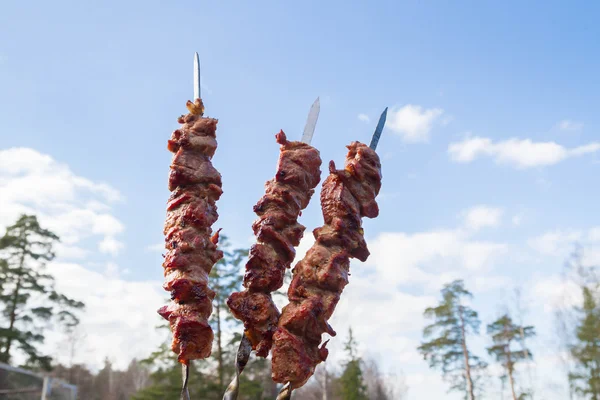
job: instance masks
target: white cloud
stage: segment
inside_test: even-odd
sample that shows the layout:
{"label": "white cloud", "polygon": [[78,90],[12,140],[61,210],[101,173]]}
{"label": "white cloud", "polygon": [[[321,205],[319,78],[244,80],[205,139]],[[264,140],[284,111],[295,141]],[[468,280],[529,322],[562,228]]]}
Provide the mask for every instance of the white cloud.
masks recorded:
{"label": "white cloud", "polygon": [[119,267],[116,263],[112,262],[107,262],[104,269],[104,274],[106,278],[111,279],[118,279],[120,276],[120,271]]}
{"label": "white cloud", "polygon": [[164,252],[165,250],[165,243],[163,242],[159,243],[153,244],[152,245],[148,245],[146,248],[147,251],[156,252]]}
{"label": "white cloud", "polygon": [[577,284],[571,280],[564,280],[557,276],[549,276],[535,283],[532,293],[532,297],[537,304],[543,307],[545,312],[551,312],[561,307],[569,307],[576,306],[581,304],[581,290]]}
{"label": "white cloud", "polygon": [[471,280],[472,290],[473,292],[478,293],[482,292],[484,293],[492,290],[501,289],[505,289],[509,287],[513,287],[514,283],[512,279],[508,277],[500,275],[485,275],[475,277]]}
{"label": "white cloud", "polygon": [[55,250],[57,258],[64,260],[69,259],[83,259],[89,255],[89,251],[80,247],[76,246],[67,245],[60,242],[55,245]]}
{"label": "white cloud", "polygon": [[520,226],[523,220],[523,216],[519,214],[518,215],[514,215],[511,220],[511,221],[514,226]]}
{"label": "white cloud", "polygon": [[548,232],[530,239],[528,241],[529,246],[543,255],[556,256],[566,256],[567,253],[573,249],[574,244],[582,239],[582,232],[578,231],[573,231],[558,230],[554,231]]}
{"label": "white cloud", "polygon": [[556,125],[558,129],[565,131],[578,131],[582,129],[584,125],[583,123],[566,119],[561,121]]}
{"label": "white cloud", "polygon": [[[86,304],[85,312],[81,316],[81,329],[86,335],[83,347],[91,351],[78,351],[77,362],[84,362],[97,367],[101,366],[105,356],[115,361],[117,368],[125,368],[133,357],[146,357],[165,337],[165,332],[157,332],[155,327],[161,320],[155,311],[166,301],[167,293],[161,289],[161,282],[157,281],[136,282],[119,279],[119,268],[116,264],[108,263],[103,274],[85,269],[81,265],[70,263],[54,262],[48,265],[48,271],[55,276],[58,290],[72,298],[84,300]],[[56,344],[63,339],[55,332],[49,333],[48,350],[54,349]],[[56,350],[55,356],[64,361],[65,352]]]}
{"label": "white cloud", "polygon": [[582,246],[581,261],[584,265],[600,265],[600,227],[594,227],[584,230],[556,230],[547,232],[527,240],[528,246],[543,256],[550,256],[561,259],[566,259],[574,250],[577,244]]}
{"label": "white cloud", "polygon": [[507,246],[504,244],[488,242],[469,242],[463,244],[462,253],[461,257],[463,264],[467,269],[476,271],[482,269],[488,269],[493,263],[495,258],[499,255],[506,252]]}
{"label": "white cloud", "polygon": [[500,208],[491,207],[480,205],[472,208],[463,213],[464,223],[467,228],[476,231],[485,227],[495,227],[499,225],[503,212]]}
{"label": "white cloud", "polygon": [[400,108],[391,109],[388,115],[386,124],[389,129],[401,136],[404,141],[409,143],[428,142],[433,123],[445,112],[441,108],[423,109],[421,106],[408,104]]}
{"label": "white cloud", "polygon": [[471,233],[458,229],[446,229],[410,234],[399,232],[381,234],[369,242],[371,255],[366,265],[372,266],[385,281],[394,286],[418,283],[437,290],[443,284],[464,274],[467,270],[474,271],[486,271],[493,266],[498,257],[506,252],[508,248],[506,244],[476,240],[472,238]]}
{"label": "white cloud", "polygon": [[358,119],[363,122],[367,122],[366,123],[370,122],[370,119],[368,115],[362,113],[358,115]]}
{"label": "white cloud", "polygon": [[13,148],[0,151],[0,230],[14,222],[21,213],[33,213],[37,215],[42,225],[58,234],[62,243],[57,248],[59,256],[71,258],[83,258],[87,252],[76,245],[86,238],[93,237],[98,240],[98,246],[103,252],[116,253],[122,247],[115,237],[124,231],[124,225],[111,214],[110,204],[122,200],[121,194],[110,185],[94,182],[73,173],[67,165],[57,162],[52,157],[29,148]]}
{"label": "white cloud", "polygon": [[124,246],[124,244],[111,236],[107,236],[99,243],[98,247],[101,252],[104,253],[110,254],[114,256],[118,255]]}
{"label": "white cloud", "polygon": [[[50,201],[66,201],[74,199],[77,191],[91,192],[98,195],[104,200],[110,202],[119,201],[121,197],[118,191],[104,183],[96,183],[76,175],[65,165],[57,162],[49,156],[28,148],[12,148],[0,151],[0,171],[3,185],[1,189],[11,198],[19,198],[22,203],[40,206],[48,206]],[[34,186],[37,190],[31,190]]]}
{"label": "white cloud", "polygon": [[591,228],[588,233],[588,240],[592,242],[600,242],[600,227],[593,227],[595,228]]}
{"label": "white cloud", "polygon": [[474,137],[455,143],[451,143],[448,148],[448,152],[452,161],[463,163],[471,162],[482,156],[492,157],[498,164],[510,165],[520,169],[553,165],[571,157],[575,157],[600,151],[600,143],[596,142],[573,148],[567,148],[554,142],[534,142],[529,139],[518,139],[514,138],[494,143],[490,138]]}

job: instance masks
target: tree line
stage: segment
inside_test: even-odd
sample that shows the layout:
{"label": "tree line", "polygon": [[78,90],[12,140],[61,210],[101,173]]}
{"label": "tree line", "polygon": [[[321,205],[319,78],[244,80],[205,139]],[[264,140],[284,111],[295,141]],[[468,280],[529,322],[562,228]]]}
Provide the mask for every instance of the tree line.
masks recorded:
{"label": "tree line", "polygon": [[[473,339],[480,334],[481,321],[477,312],[472,306],[472,293],[468,291],[463,280],[455,280],[441,288],[441,298],[438,304],[425,310],[424,317],[431,322],[423,329],[423,337],[418,350],[431,368],[439,371],[448,385],[448,390],[461,393],[466,400],[473,400],[486,397],[490,376],[489,371],[490,361],[501,367],[500,381],[502,388],[506,386],[512,400],[535,399],[535,387],[524,383],[522,366],[532,361],[534,356],[528,345],[536,335],[535,327],[515,321],[510,312],[505,312],[486,325],[487,343],[487,359],[474,350]],[[559,327],[566,370],[565,378],[569,389],[570,399],[600,400],[600,283],[596,266],[584,266],[582,252],[579,247],[566,263],[565,272],[569,277],[569,282],[575,283],[580,298],[576,306],[565,304],[556,312],[556,322]]]}
{"label": "tree line", "polygon": [[[22,360],[19,366],[35,371],[44,371],[78,386],[80,399],[103,400],[146,400],[178,398],[181,386],[181,368],[169,347],[169,329],[165,323],[156,328],[165,332],[165,341],[143,360],[132,360],[126,370],[116,370],[108,360],[98,372],[91,372],[86,365],[72,364],[72,353],[68,365],[61,365],[41,350],[48,329],[60,330],[68,338],[75,340],[80,314],[86,310],[82,299],[73,299],[56,290],[54,278],[45,268],[55,257],[54,249],[60,239],[57,235],[41,226],[35,215],[21,215],[0,238],[0,362],[16,365],[16,359]],[[450,390],[461,393],[467,400],[484,399],[489,386],[491,364],[502,370],[498,377],[513,400],[535,399],[535,387],[523,379],[524,368],[535,358],[528,344],[537,337],[535,328],[506,311],[484,326],[487,344],[483,352],[473,345],[482,325],[471,294],[460,279],[443,286],[439,303],[425,310],[424,315],[429,322],[423,331],[423,337],[418,350],[430,367],[440,371]],[[600,280],[596,267],[584,265],[582,250],[577,248],[566,264],[564,274],[576,288],[579,300],[566,302],[556,313],[564,369],[571,399],[600,400]],[[243,327],[229,312],[226,301],[231,292],[241,287],[243,263],[248,253],[247,249],[232,249],[225,237],[221,245],[225,257],[211,271],[211,284],[217,293],[210,322],[216,334],[211,358],[194,362],[191,369],[190,392],[202,394],[205,399],[220,399],[234,373],[234,360]],[[390,384],[401,380],[382,374],[375,361],[359,357],[353,332],[349,330],[345,344],[345,358],[340,362],[329,361],[318,367],[314,378],[304,387],[296,391],[299,398],[324,400],[403,399],[406,387]],[[280,388],[271,381],[269,360],[252,357],[241,378],[240,399],[251,400],[273,399]],[[7,387],[7,375],[0,368],[0,389]]]}
{"label": "tree line", "polygon": [[[55,258],[55,246],[60,240],[57,235],[41,226],[35,215],[22,215],[0,238],[0,305],[2,312],[0,319],[0,362],[57,377],[77,386],[79,399],[94,400],[158,400],[179,398],[182,383],[181,368],[170,348],[170,330],[164,321],[156,328],[165,333],[165,341],[144,359],[131,361],[125,370],[115,369],[107,358],[99,371],[93,372],[85,365],[72,363],[79,338],[79,317],[85,310],[84,303],[56,291],[54,279],[46,270],[46,265]],[[228,296],[241,287],[243,263],[248,254],[248,249],[232,249],[226,237],[222,237],[220,247],[225,254],[210,273],[211,286],[216,292],[210,322],[215,334],[213,353],[208,359],[195,361],[191,364],[189,391],[207,400],[220,400],[234,373],[235,358],[243,327],[231,314],[226,304]],[[350,400],[372,399],[377,400],[401,399],[402,393],[394,393],[394,389],[380,372],[375,361],[363,361],[358,355],[356,341],[350,329],[346,346],[347,358],[338,365],[330,365],[317,371],[317,376],[305,387],[297,391],[296,397],[309,399]],[[280,388],[271,379],[271,368],[269,359],[252,357],[241,377],[239,400],[275,399]],[[58,363],[40,349],[48,329],[61,330],[70,346],[67,365]],[[9,377],[0,367],[0,389],[9,388],[7,380],[11,379],[12,385],[19,384],[14,374]],[[19,364],[17,358],[25,360]]]}

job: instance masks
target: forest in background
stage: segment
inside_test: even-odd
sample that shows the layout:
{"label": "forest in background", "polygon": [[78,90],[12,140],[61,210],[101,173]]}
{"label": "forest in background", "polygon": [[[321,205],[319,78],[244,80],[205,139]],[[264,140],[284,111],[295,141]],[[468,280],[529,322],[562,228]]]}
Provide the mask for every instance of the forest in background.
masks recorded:
{"label": "forest in background", "polygon": [[[95,400],[157,400],[179,398],[182,380],[181,367],[170,347],[170,331],[166,323],[155,328],[164,332],[165,341],[145,359],[131,361],[126,370],[117,370],[107,358],[103,367],[96,374],[85,365],[73,364],[74,354],[83,334],[78,329],[80,313],[85,313],[84,299],[72,299],[56,291],[53,277],[45,272],[45,266],[55,258],[54,247],[60,240],[58,236],[41,227],[35,215],[24,215],[8,228],[0,240],[0,305],[2,312],[0,323],[0,361],[12,365],[16,353],[24,357],[25,362],[17,366],[33,371],[42,372],[78,386],[78,399]],[[220,247],[225,255],[210,272],[211,287],[216,293],[210,322],[215,334],[213,351],[210,359],[194,361],[191,368],[189,390],[207,400],[220,400],[234,373],[234,361],[242,329],[240,322],[233,318],[226,304],[229,295],[241,287],[243,264],[248,253],[248,249],[232,249],[226,238],[222,237]],[[394,383],[402,377],[389,377],[382,373],[374,359],[362,360],[357,351],[357,343],[350,329],[345,340],[346,358],[338,365],[327,364],[327,370],[322,366],[317,369],[315,376],[306,386],[294,392],[297,399],[361,400],[366,399],[382,400],[403,399],[406,389]],[[280,388],[271,379],[270,360],[252,357],[241,377],[239,400],[275,399]],[[57,363],[39,349],[45,338],[44,332],[49,328],[63,332],[68,349],[66,365]],[[7,375],[0,368],[0,390],[7,387]],[[20,399],[16,394],[8,398]],[[10,379],[17,379],[13,373]]]}
{"label": "forest in background", "polygon": [[[17,352],[25,361],[18,366],[34,371],[41,371],[78,386],[79,399],[102,400],[154,400],[179,397],[181,385],[181,368],[170,348],[170,333],[166,323],[155,328],[165,332],[165,342],[144,359],[131,361],[126,370],[115,370],[108,359],[96,374],[86,366],[72,363],[73,356],[81,334],[78,329],[80,315],[85,312],[85,304],[56,291],[54,278],[45,271],[45,265],[55,258],[54,247],[60,239],[52,232],[43,228],[34,215],[23,215],[0,237],[0,304],[2,308],[0,331],[0,362],[12,365]],[[486,398],[490,382],[497,378],[512,400],[535,399],[536,395],[531,379],[525,378],[535,357],[530,348],[536,337],[535,327],[524,322],[522,314],[515,315],[508,311],[482,326],[474,299],[462,280],[455,280],[441,288],[439,303],[423,311],[428,324],[425,328],[418,350],[429,367],[439,372],[448,384],[448,390],[461,393],[468,400]],[[574,284],[581,300],[578,305],[559,307],[556,311],[557,332],[561,345],[556,353],[561,355],[571,399],[600,400],[600,280],[596,267],[583,264],[582,249],[577,247],[565,265],[565,279]],[[216,333],[211,358],[194,362],[190,374],[190,393],[201,393],[204,399],[220,399],[234,372],[233,366],[241,329],[240,323],[232,317],[226,304],[229,294],[241,286],[241,270],[248,253],[247,249],[233,249],[224,237],[221,246],[224,256],[211,271],[211,287],[216,291],[210,323]],[[374,359],[363,359],[358,352],[358,345],[350,328],[344,339],[345,356],[339,364],[325,363],[319,366],[313,378],[302,388],[294,392],[297,399],[318,400],[388,400],[405,398],[408,389],[402,376],[391,376],[382,372]],[[241,377],[240,399],[249,400],[275,399],[280,387],[272,382],[269,360],[252,357]],[[45,340],[44,331],[50,327],[62,332],[70,346],[67,365],[58,364],[39,349]],[[487,346],[483,355],[473,350],[472,339],[479,335],[487,335]],[[0,390],[7,386],[7,374],[0,372]]]}

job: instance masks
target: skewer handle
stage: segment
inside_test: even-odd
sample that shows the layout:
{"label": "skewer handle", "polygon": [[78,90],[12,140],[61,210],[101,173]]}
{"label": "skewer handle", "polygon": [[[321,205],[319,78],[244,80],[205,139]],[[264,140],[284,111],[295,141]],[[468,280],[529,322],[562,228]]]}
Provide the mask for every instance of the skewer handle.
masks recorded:
{"label": "skewer handle", "polygon": [[293,390],[290,383],[288,381],[283,387],[279,393],[276,400],[291,400],[292,390]]}
{"label": "skewer handle", "polygon": [[223,400],[237,400],[239,392],[239,379],[240,375],[244,369],[249,359],[252,350],[252,346],[250,341],[245,334],[244,334],[240,343],[237,354],[236,361],[236,373],[234,377],[228,387],[224,395]]}
{"label": "skewer handle", "polygon": [[182,364],[182,369],[183,385],[181,393],[181,400],[190,400],[190,397],[188,389],[189,371],[189,364]]}

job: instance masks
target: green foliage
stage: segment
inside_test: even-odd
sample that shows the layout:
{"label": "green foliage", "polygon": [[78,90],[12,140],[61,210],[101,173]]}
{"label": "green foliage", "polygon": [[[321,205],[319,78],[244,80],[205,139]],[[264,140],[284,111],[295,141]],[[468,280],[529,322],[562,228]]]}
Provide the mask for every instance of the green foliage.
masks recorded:
{"label": "green foliage", "polygon": [[488,353],[493,356],[496,360],[506,367],[508,373],[514,371],[514,367],[517,362],[532,358],[532,353],[527,349],[521,348],[517,350],[510,348],[513,343],[535,336],[535,330],[533,326],[520,326],[514,323],[510,316],[506,314],[487,326],[487,332],[491,337],[494,344],[487,348]]}
{"label": "green foliage", "polygon": [[600,308],[597,300],[595,296],[598,292],[598,287],[582,286],[583,301],[583,307],[578,308],[579,319],[576,331],[576,342],[571,348],[571,354],[576,363],[575,371],[569,374],[569,379],[574,391],[585,398],[596,400],[600,399]]}
{"label": "green foliage", "polygon": [[484,369],[487,365],[470,351],[467,341],[469,335],[478,334],[480,323],[477,312],[465,305],[463,299],[471,298],[472,294],[465,289],[463,281],[458,280],[444,286],[441,292],[442,300],[438,306],[425,309],[424,316],[435,321],[424,328],[423,335],[424,340],[418,349],[431,368],[440,369],[445,380],[451,384],[450,391],[465,392],[465,397],[469,396],[468,389],[469,379],[473,387],[477,386],[476,373]]}
{"label": "green foliage", "polygon": [[8,227],[5,234],[0,240],[0,303],[3,307],[2,313],[8,325],[0,328],[0,361],[9,363],[15,346],[27,356],[26,367],[40,367],[49,371],[51,358],[40,353],[36,346],[44,342],[43,330],[53,321],[68,329],[73,328],[80,322],[73,311],[84,308],[84,304],[56,292],[53,277],[45,272],[45,264],[55,258],[53,247],[59,239],[54,233],[41,227],[34,215],[22,215],[14,225]]}
{"label": "green foliage", "polygon": [[[513,349],[511,346],[515,343],[531,337],[535,336],[535,331],[533,326],[520,326],[514,323],[511,317],[507,313],[487,326],[487,331],[493,340],[493,345],[487,348],[488,353],[496,359],[504,368],[504,376],[509,378],[512,392],[515,392],[514,375],[515,364],[521,361],[531,359],[533,354],[527,348]],[[522,393],[518,399],[526,398],[527,393]]]}
{"label": "green foliage", "polygon": [[340,396],[341,400],[368,400],[367,393],[367,387],[364,381],[361,365],[361,359],[357,357],[357,343],[353,336],[352,329],[349,327],[349,333],[348,340],[345,344],[345,349],[349,358],[344,365],[343,372],[337,383],[339,388]]}

